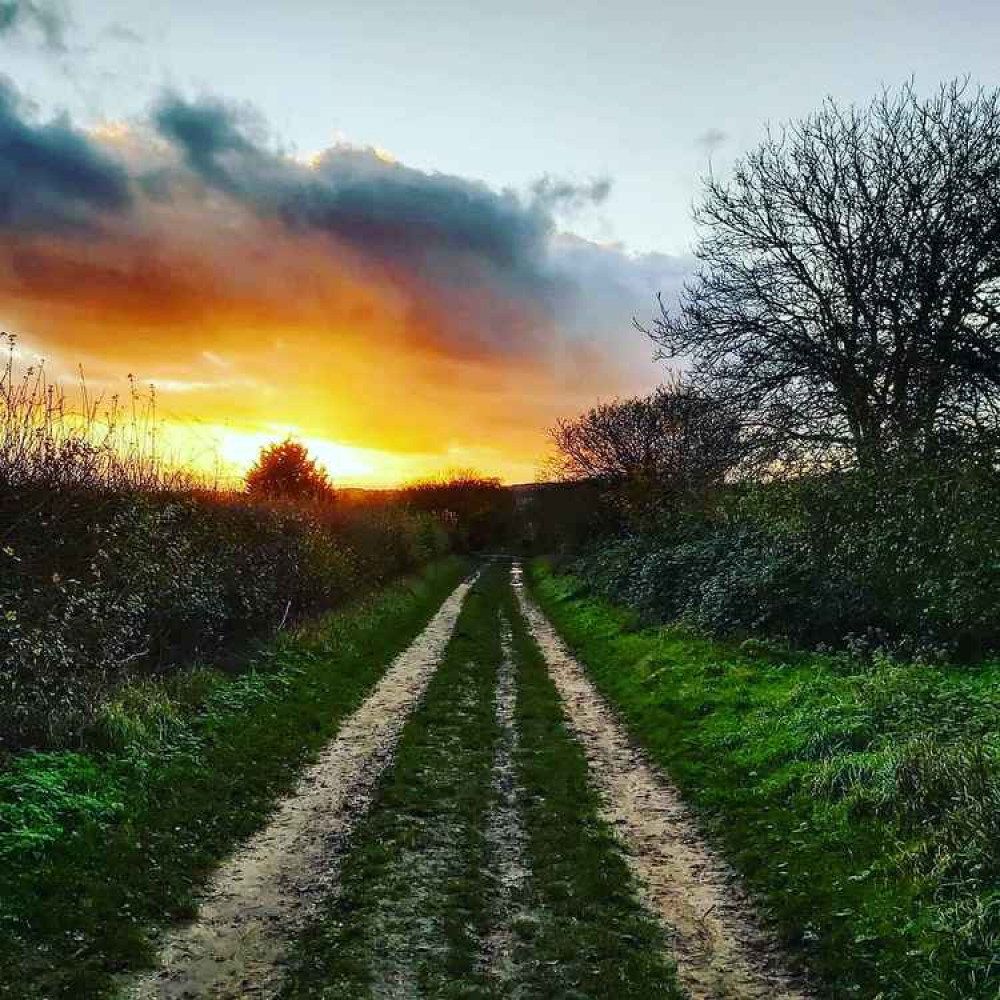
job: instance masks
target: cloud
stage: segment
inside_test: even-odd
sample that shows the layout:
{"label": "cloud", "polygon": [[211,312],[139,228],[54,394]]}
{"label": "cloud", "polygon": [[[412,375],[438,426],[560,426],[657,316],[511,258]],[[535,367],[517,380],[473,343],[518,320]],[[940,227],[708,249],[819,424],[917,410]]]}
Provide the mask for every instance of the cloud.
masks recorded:
{"label": "cloud", "polygon": [[264,167],[271,163],[273,158],[259,150],[249,131],[259,123],[251,111],[213,99],[190,102],[170,96],[162,99],[154,109],[152,119],[155,129],[168,141],[180,150],[187,168],[207,183],[233,195],[250,196],[256,188],[261,195],[267,186],[261,173]]}
{"label": "cloud", "polygon": [[554,212],[574,212],[589,206],[602,204],[611,192],[612,185],[610,179],[602,178],[585,185],[577,185],[549,175],[545,175],[531,185],[531,191],[538,204],[545,209]]}
{"label": "cloud", "polygon": [[126,170],[83,134],[75,130],[64,117],[41,125],[32,121],[27,107],[9,82],[0,76],[0,230],[59,230],[89,226],[101,213],[125,211],[131,203],[129,180]]}
{"label": "cloud", "polygon": [[[339,145],[325,150],[306,164],[268,145],[266,125],[249,109],[208,97],[194,102],[169,94],[156,105],[151,118],[158,135],[175,149],[185,170],[213,190],[226,195],[259,218],[278,222],[285,230],[328,237],[332,252],[347,251],[378,280],[407,296],[415,318],[458,351],[488,346],[513,353],[543,334],[555,314],[575,294],[571,274],[553,265],[550,256],[559,216],[605,200],[611,188],[608,179],[579,185],[545,176],[523,195],[511,189],[495,190],[480,182],[442,173],[418,171],[370,149]],[[172,184],[183,186],[183,178],[165,171],[150,176],[158,197],[167,198]]]}
{"label": "cloud", "polygon": [[727,133],[720,129],[712,127],[708,129],[697,137],[696,144],[710,154],[720,147],[727,141],[729,137]]}
{"label": "cloud", "polygon": [[[371,149],[337,144],[306,161],[280,147],[254,109],[208,97],[190,101],[168,93],[140,120],[83,133],[64,117],[41,124],[8,85],[0,93],[0,291],[8,328],[23,329],[95,374],[134,369],[164,382],[166,393],[233,421],[281,409],[284,419],[359,446],[424,451],[440,446],[473,447],[487,437],[498,446],[523,455],[555,418],[599,395],[635,391],[639,380],[655,380],[649,347],[631,328],[632,316],[649,311],[657,290],[671,296],[690,266],[686,259],[632,253],[565,234],[566,220],[609,197],[609,180],[576,184],[546,175],[523,190],[496,189],[471,178],[414,169]],[[291,390],[276,403],[273,386]]]}
{"label": "cloud", "polygon": [[[528,199],[511,190],[495,191],[482,183],[446,174],[422,172],[386,158],[373,149],[340,145],[322,152],[307,165],[266,147],[264,125],[247,109],[208,98],[193,103],[171,95],[160,102],[152,116],[159,134],[179,150],[186,166],[207,184],[234,197],[259,215],[278,218],[291,229],[322,232],[357,250],[392,261],[405,260],[410,267],[437,270],[441,279],[460,257],[486,266],[518,283],[541,286],[538,262],[555,230],[554,211],[604,200],[610,187],[608,180],[581,187],[547,177],[533,185]],[[467,269],[458,268],[464,281]]]}
{"label": "cloud", "polygon": [[63,9],[55,3],[47,0],[0,0],[0,38],[22,32],[38,33],[45,47],[54,52],[65,52],[65,33],[67,26],[67,18]]}

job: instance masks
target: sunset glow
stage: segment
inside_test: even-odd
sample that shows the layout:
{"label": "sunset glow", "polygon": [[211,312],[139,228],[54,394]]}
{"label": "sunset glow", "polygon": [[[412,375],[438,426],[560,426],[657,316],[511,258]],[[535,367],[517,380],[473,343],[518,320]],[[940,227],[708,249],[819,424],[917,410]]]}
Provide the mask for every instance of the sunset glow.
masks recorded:
{"label": "sunset glow", "polygon": [[[544,178],[526,191],[496,190],[474,180],[413,170],[379,149],[335,144],[304,163],[260,142],[243,110],[212,98],[192,102],[168,94],[142,124],[101,124],[84,133],[60,123],[38,123],[13,91],[4,97],[19,130],[47,154],[75,162],[53,164],[52,191],[35,193],[0,253],[0,291],[4,296],[4,328],[15,333],[23,359],[42,358],[51,377],[70,385],[83,369],[89,388],[110,397],[129,393],[127,377],[156,391],[163,440],[178,461],[231,480],[247,469],[261,446],[290,435],[304,441],[339,483],[384,487],[462,465],[510,482],[536,479],[547,450],[546,427],[588,401],[654,383],[658,375],[646,343],[630,326],[635,301],[680,280],[684,267],[660,255],[632,256],[616,245],[582,240],[559,228],[563,213],[607,196],[604,181],[577,185]],[[80,191],[64,178],[80,175]]]}
{"label": "sunset glow", "polygon": [[160,427],[160,446],[167,461],[196,471],[209,478],[217,477],[225,484],[237,484],[265,446],[290,437],[304,444],[337,485],[382,488],[431,477],[458,469],[475,468],[512,482],[529,481],[543,470],[530,463],[518,463],[487,449],[451,448],[442,453],[419,453],[355,447],[305,433],[298,426],[273,424],[253,429],[238,429],[221,425],[189,425],[165,421]]}

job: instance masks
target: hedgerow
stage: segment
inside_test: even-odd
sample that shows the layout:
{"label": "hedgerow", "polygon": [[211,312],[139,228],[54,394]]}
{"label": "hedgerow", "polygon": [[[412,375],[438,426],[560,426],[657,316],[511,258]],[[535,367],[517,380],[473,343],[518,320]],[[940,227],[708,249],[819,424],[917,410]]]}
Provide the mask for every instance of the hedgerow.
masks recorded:
{"label": "hedgerow", "polygon": [[343,599],[412,570],[445,551],[449,543],[444,529],[431,516],[374,506],[337,511],[255,503],[238,494],[191,492],[27,491],[0,485],[0,505],[11,514],[13,526],[0,549],[0,742],[3,747],[62,745],[80,736],[120,681],[158,672],[266,637],[286,623],[335,605]]}
{"label": "hedgerow", "polygon": [[771,635],[808,645],[839,648],[867,657],[880,652],[917,660],[972,659],[1000,646],[1000,473],[987,466],[924,466],[919,469],[890,469],[877,474],[855,471],[723,489],[711,506],[697,511],[663,510],[660,517],[578,547],[573,554],[573,568],[607,597],[635,608],[648,623],[682,620],[719,635]]}
{"label": "hedgerow", "polygon": [[0,764],[9,752],[28,747],[40,749],[79,744],[128,681],[161,676],[177,666],[207,658],[246,662],[246,646],[269,637],[286,624],[331,607],[419,567],[449,550],[458,538],[458,525],[436,513],[412,509],[390,494],[340,498],[301,447],[290,441],[266,450],[262,456],[289,455],[307,463],[315,480],[306,492],[261,489],[259,465],[250,489],[204,484],[160,453],[154,391],[142,395],[131,381],[128,399],[92,397],[83,381],[72,392],[49,380],[43,366],[23,367],[14,336],[0,333],[7,357],[0,369]]}

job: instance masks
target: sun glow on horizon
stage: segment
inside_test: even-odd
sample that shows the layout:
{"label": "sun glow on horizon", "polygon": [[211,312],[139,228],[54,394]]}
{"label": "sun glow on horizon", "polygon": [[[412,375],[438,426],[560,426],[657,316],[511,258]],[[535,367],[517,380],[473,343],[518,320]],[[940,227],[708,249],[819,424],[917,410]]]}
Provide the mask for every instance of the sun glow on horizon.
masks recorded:
{"label": "sun glow on horizon", "polygon": [[11,337],[5,343],[15,377],[39,379],[42,391],[51,386],[68,421],[91,425],[95,438],[105,439],[110,433],[122,447],[156,460],[164,469],[190,472],[197,480],[237,490],[263,448],[288,438],[301,442],[326,471],[334,486],[385,489],[467,468],[510,484],[533,481],[539,478],[544,441],[540,435],[500,436],[494,415],[481,413],[483,399],[477,386],[449,398],[448,408],[460,407],[465,417],[450,427],[437,410],[438,394],[424,391],[417,380],[402,409],[390,412],[391,421],[383,421],[385,408],[376,408],[372,424],[366,420],[364,397],[352,398],[342,391],[330,397],[317,385],[290,395],[272,392],[268,381],[276,373],[234,361],[226,353],[205,348],[189,364],[164,365],[123,379],[107,364],[83,378],[82,367],[73,368],[63,352],[47,348],[38,338]]}
{"label": "sun glow on horizon", "polygon": [[494,475],[506,482],[522,482],[535,478],[535,466],[530,463],[509,462],[488,448],[450,447],[440,453],[402,452],[349,445],[316,434],[304,433],[296,425],[275,423],[253,428],[238,428],[227,425],[188,424],[176,421],[166,421],[158,429],[158,448],[165,462],[194,471],[227,485],[237,485],[265,447],[288,438],[301,442],[325,470],[336,487],[391,488],[416,480],[441,474],[456,468],[473,468],[485,475]]}

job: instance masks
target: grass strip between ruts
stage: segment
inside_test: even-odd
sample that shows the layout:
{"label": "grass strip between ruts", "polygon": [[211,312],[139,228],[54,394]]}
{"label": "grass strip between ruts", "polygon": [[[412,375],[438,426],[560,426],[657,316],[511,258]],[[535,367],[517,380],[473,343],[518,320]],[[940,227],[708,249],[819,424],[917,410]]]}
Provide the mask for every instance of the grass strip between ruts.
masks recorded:
{"label": "grass strip between ruts", "polygon": [[662,928],[638,901],[633,878],[616,837],[599,815],[600,800],[591,783],[585,753],[567,727],[564,710],[541,655],[509,593],[507,611],[512,622],[514,651],[517,665],[517,723],[520,735],[518,761],[531,874],[525,910],[533,915],[530,922],[521,921],[524,983],[518,996],[540,1000],[679,1000],[683,995],[676,983]]}
{"label": "grass strip between ruts", "polygon": [[504,578],[498,567],[488,567],[467,597],[454,634],[423,702],[403,729],[394,762],[377,785],[371,809],[357,827],[341,870],[340,889],[319,919],[304,933],[293,954],[283,998],[325,997],[353,1000],[372,994],[467,998],[493,996],[491,984],[476,963],[489,918],[485,825],[494,795],[491,776],[497,730],[493,699],[501,653],[497,592]]}

